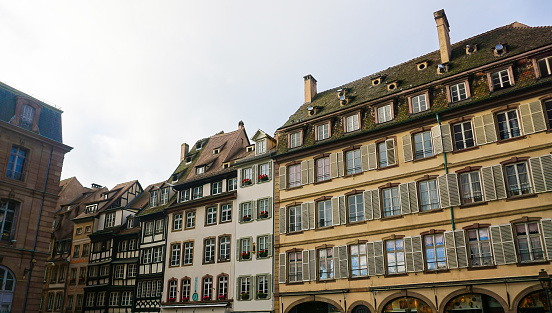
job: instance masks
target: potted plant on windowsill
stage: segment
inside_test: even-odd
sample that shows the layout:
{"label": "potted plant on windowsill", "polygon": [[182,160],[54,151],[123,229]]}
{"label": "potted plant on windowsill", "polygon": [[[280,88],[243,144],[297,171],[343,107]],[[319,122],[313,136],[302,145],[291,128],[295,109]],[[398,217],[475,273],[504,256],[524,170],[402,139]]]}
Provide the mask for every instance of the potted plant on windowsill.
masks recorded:
{"label": "potted plant on windowsill", "polygon": [[261,182],[267,181],[269,179],[267,174],[261,174],[258,176],[258,180]]}
{"label": "potted plant on windowsill", "polygon": [[242,300],[248,300],[249,298],[249,293],[247,292],[242,292],[241,295],[240,294]]}
{"label": "potted plant on windowsill", "polygon": [[173,297],[169,298],[168,297],[168,302],[175,302],[176,299]]}
{"label": "potted plant on windowsill", "polygon": [[242,181],[242,186],[247,186],[252,184],[252,183],[251,179],[247,178],[244,178]]}
{"label": "potted plant on windowsill", "polygon": [[203,296],[202,299],[202,301],[210,301],[211,300],[210,296]]}
{"label": "potted plant on windowsill", "polygon": [[245,222],[251,221],[251,215],[245,215],[242,217],[242,221]]}
{"label": "potted plant on windowsill", "polygon": [[257,294],[257,298],[260,299],[266,299],[267,297],[267,293],[259,292]]}
{"label": "potted plant on windowsill", "polygon": [[246,251],[245,251],[240,254],[242,255],[240,255],[242,260],[249,260],[251,255],[250,256],[250,252]]}
{"label": "potted plant on windowsill", "polygon": [[268,211],[261,211],[259,214],[259,218],[268,218]]}
{"label": "potted plant on windowsill", "polygon": [[220,300],[226,300],[227,296],[228,295],[223,294],[221,295],[219,295],[218,298]]}
{"label": "potted plant on windowsill", "polygon": [[268,256],[268,250],[266,249],[262,249],[264,250],[259,250],[258,253],[258,257],[259,257],[263,258]]}
{"label": "potted plant on windowsill", "polygon": [[189,301],[189,297],[183,296],[182,298],[182,302],[188,302]]}

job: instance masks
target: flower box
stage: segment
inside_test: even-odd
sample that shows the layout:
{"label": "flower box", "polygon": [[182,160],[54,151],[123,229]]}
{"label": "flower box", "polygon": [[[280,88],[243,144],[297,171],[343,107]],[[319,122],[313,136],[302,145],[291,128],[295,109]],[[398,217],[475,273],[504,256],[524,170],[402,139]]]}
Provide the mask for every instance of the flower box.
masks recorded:
{"label": "flower box", "polygon": [[187,297],[182,297],[182,302],[188,302],[189,300],[189,298]]}
{"label": "flower box", "polygon": [[267,293],[258,292],[257,294],[257,298],[260,299],[266,299],[268,295]]}
{"label": "flower box", "polygon": [[269,211],[261,211],[259,214],[259,218],[267,218],[269,217],[268,212]]}
{"label": "flower box", "polygon": [[247,178],[246,178],[242,180],[242,185],[244,186],[251,185],[252,183],[251,179]]}
{"label": "flower box", "polygon": [[173,297],[169,298],[168,297],[168,302],[175,302],[176,299]]}
{"label": "flower box", "polygon": [[250,256],[250,252],[243,252],[240,254],[241,258],[241,259],[246,260],[250,259],[251,255]]}
{"label": "flower box", "polygon": [[258,176],[258,180],[262,182],[267,181],[269,178],[267,174],[261,174]]}
{"label": "flower box", "polygon": [[219,295],[218,298],[220,300],[226,300],[227,296],[228,295]]}
{"label": "flower box", "polygon": [[202,301],[210,301],[211,299],[211,297],[207,296],[203,296],[202,299]]}
{"label": "flower box", "polygon": [[242,221],[245,222],[251,221],[251,215],[247,215],[242,217]]}
{"label": "flower box", "polygon": [[249,298],[249,293],[247,292],[242,292],[240,296],[242,300],[248,300]]}
{"label": "flower box", "polygon": [[268,257],[268,250],[264,249],[266,250],[259,250],[258,253],[258,257],[265,258],[263,257]]}

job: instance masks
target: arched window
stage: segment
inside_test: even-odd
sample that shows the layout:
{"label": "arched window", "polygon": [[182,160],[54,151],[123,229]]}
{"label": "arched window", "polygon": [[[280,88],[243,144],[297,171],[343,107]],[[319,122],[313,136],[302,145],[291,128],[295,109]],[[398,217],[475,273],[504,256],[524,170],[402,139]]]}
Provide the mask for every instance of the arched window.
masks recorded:
{"label": "arched window", "polygon": [[186,277],[181,280],[181,301],[184,302],[188,302],[190,299],[191,281],[189,277]]}
{"label": "arched window", "polygon": [[388,302],[385,306],[383,310],[384,313],[391,312],[407,312],[428,313],[432,313],[432,311],[428,304],[421,300],[416,298],[410,297],[401,297]]}
{"label": "arched window", "polygon": [[228,275],[224,274],[220,274],[217,278],[217,299],[220,300],[226,300],[228,296],[228,284],[229,278],[228,280]]}
{"label": "arched window", "polygon": [[168,297],[167,301],[170,302],[175,302],[177,297],[177,293],[178,281],[175,279],[170,279],[168,283],[168,291],[167,295]]}
{"label": "arched window", "polygon": [[203,277],[202,282],[202,301],[208,301],[212,300],[213,281],[213,277],[208,275]]}
{"label": "arched window", "polygon": [[519,304],[517,310],[518,313],[535,312],[549,312],[549,308],[547,300],[546,293],[544,290],[540,290],[529,294],[522,299]]}
{"label": "arched window", "polygon": [[18,204],[17,202],[11,200],[1,199],[0,202],[0,241],[11,241],[13,238],[15,222]]}
{"label": "arched window", "polygon": [[460,312],[475,311],[485,313],[503,313],[504,311],[502,306],[497,300],[490,296],[483,294],[462,294],[450,300],[446,305],[445,312]]}
{"label": "arched window", "polygon": [[0,266],[0,312],[10,312],[15,286],[15,277],[11,271],[4,267]]}
{"label": "arched window", "polygon": [[369,309],[367,309],[369,308],[363,305],[359,305],[355,307],[352,311],[352,313],[370,313]]}

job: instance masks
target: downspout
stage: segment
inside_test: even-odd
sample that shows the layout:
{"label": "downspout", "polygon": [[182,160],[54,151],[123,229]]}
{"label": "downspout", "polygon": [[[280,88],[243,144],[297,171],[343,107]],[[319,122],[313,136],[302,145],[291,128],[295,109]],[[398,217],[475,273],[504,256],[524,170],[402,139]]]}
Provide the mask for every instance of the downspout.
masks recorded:
{"label": "downspout", "polygon": [[[454,215],[453,208],[452,206],[449,207],[450,211],[450,218],[451,222],[452,230],[453,232],[455,229]],[[447,157],[446,153],[443,148],[443,155],[445,171],[445,174],[448,174],[448,170]],[[438,113],[435,113],[436,118],[439,125],[440,126],[441,126],[441,122]],[[441,146],[443,146],[443,140],[441,135]]]}
{"label": "downspout", "polygon": [[29,288],[34,265],[34,259],[37,241],[39,229],[39,226],[41,221],[43,206],[45,199],[45,194],[51,163],[53,152],[53,146],[51,146],[50,156],[49,157],[47,170],[42,193],[42,197],[39,212],[34,241],[33,246],[31,253],[31,257],[30,266],[28,274],[27,282],[24,300],[22,311],[24,313],[26,312],[26,306],[28,298]]}

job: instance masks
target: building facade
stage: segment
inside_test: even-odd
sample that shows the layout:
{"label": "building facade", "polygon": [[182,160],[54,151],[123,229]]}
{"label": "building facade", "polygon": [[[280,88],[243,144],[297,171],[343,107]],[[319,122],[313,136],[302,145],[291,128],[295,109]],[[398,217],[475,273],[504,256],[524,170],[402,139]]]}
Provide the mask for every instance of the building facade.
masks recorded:
{"label": "building facade", "polygon": [[517,22],[453,44],[449,41],[449,23],[443,10],[434,13],[440,44],[439,50],[337,88],[317,94],[315,78],[305,75],[305,102],[277,132],[275,199],[277,230],[275,237],[276,268],[275,309],[279,312],[534,312],[548,310],[545,294],[537,278],[541,269],[549,271],[552,258],[552,136],[552,46],[551,27],[529,27]]}

